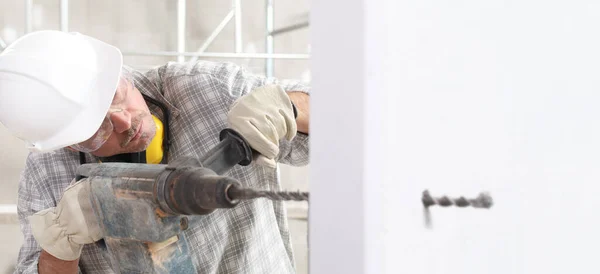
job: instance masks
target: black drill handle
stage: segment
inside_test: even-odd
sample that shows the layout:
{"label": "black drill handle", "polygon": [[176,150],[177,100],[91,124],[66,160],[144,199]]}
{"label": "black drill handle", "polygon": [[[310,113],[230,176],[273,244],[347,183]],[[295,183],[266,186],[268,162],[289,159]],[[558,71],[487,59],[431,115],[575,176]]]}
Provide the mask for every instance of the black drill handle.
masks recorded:
{"label": "black drill handle", "polygon": [[214,147],[206,153],[203,156],[200,160],[203,167],[211,169],[217,174],[221,175],[237,165],[247,166],[252,162],[253,156],[253,150],[244,138],[239,133],[232,129],[227,128],[221,131],[219,136],[221,141]]}
{"label": "black drill handle", "polygon": [[[220,176],[238,164],[242,166],[247,166],[253,161],[253,155],[259,155],[259,152],[251,148],[247,141],[236,131],[227,127],[220,132],[220,143],[207,152],[200,160],[202,166],[211,169]],[[298,110],[292,101],[292,106],[295,119],[298,115]]]}

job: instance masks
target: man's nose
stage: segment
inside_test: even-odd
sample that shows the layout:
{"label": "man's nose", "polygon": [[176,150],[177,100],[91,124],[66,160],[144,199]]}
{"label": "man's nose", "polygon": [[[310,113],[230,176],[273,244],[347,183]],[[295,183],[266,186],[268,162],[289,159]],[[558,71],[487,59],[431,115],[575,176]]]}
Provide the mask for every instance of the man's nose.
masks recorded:
{"label": "man's nose", "polygon": [[130,129],[131,127],[131,113],[130,113],[126,110],[119,110],[121,111],[114,112],[110,114],[110,118],[112,123],[113,123],[114,131],[118,133],[122,133]]}

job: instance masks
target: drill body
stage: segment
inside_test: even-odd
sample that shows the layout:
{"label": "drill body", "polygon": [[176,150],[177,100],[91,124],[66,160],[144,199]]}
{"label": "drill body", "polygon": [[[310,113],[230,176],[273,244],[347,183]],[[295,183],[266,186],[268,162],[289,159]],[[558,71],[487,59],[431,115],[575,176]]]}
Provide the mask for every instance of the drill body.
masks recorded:
{"label": "drill body", "polygon": [[77,170],[78,180],[88,180],[91,184],[91,198],[95,216],[103,232],[103,243],[107,250],[108,258],[113,270],[118,273],[197,273],[185,236],[183,232],[203,215],[208,214],[219,208],[232,208],[240,201],[228,197],[227,190],[241,185],[236,179],[222,175],[237,164],[246,165],[252,161],[252,151],[245,141],[235,131],[225,130],[221,132],[221,142],[200,159],[182,157],[167,165],[118,163],[83,164]]}

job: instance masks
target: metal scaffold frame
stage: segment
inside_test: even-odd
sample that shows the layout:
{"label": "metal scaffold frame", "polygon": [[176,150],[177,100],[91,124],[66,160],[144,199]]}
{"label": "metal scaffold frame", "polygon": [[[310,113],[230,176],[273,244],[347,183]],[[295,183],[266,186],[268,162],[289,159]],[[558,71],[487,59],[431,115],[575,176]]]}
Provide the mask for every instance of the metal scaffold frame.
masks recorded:
{"label": "metal scaffold frame", "polygon": [[[177,62],[184,62],[186,57],[191,57],[190,61],[195,61],[201,57],[219,58],[240,59],[265,59],[265,75],[268,77],[273,77],[274,71],[274,59],[283,59],[306,60],[310,58],[310,54],[300,53],[294,53],[290,54],[284,53],[274,53],[274,40],[275,36],[308,27],[309,25],[308,21],[287,26],[278,29],[274,29],[274,0],[265,0],[266,23],[265,38],[266,53],[244,53],[242,47],[242,15],[241,0],[232,0],[232,8],[212,32],[199,49],[194,52],[186,52],[186,8],[187,0],[177,0],[177,51],[140,51],[124,50],[122,55],[129,56],[170,56],[177,57]],[[234,19],[235,39],[234,37],[235,48],[234,52],[206,52],[207,49],[226,26]],[[69,31],[69,0],[60,0],[60,30],[65,32]],[[31,32],[33,28],[32,24],[33,18],[33,0],[25,0],[25,33]],[[0,51],[7,47],[7,43],[0,37]]]}

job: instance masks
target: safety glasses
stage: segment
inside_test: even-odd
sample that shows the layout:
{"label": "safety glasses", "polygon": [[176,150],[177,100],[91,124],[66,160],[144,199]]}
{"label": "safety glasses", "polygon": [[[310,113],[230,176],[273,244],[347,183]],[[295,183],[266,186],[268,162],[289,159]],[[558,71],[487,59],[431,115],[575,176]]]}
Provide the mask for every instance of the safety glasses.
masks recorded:
{"label": "safety glasses", "polygon": [[94,135],[85,141],[79,143],[71,146],[72,148],[82,152],[92,152],[98,150],[109,138],[113,132],[114,128],[113,123],[110,118],[113,113],[123,111],[126,107],[128,94],[134,87],[134,82],[132,77],[127,74],[123,74],[120,78],[119,83],[112,102],[108,112],[99,128]]}

